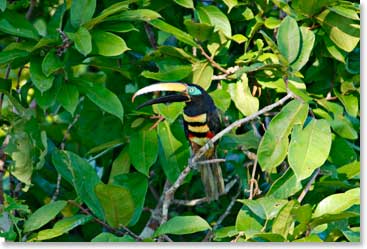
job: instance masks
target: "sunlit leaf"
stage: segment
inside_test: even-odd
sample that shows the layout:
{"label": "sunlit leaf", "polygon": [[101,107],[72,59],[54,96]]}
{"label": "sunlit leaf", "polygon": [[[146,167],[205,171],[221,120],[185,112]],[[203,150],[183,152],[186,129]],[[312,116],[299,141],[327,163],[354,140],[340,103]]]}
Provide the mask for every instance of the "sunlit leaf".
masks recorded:
{"label": "sunlit leaf", "polygon": [[185,234],[190,234],[211,229],[210,225],[202,218],[198,216],[175,216],[169,220],[165,223],[164,223],[155,231],[154,236],[158,236],[164,234],[174,234],[178,235]]}

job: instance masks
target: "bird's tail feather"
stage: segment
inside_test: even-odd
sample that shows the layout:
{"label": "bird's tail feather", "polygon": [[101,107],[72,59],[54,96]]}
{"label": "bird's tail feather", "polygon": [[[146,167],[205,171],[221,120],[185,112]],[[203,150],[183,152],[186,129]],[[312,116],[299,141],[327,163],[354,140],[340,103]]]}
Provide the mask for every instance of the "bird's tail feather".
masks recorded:
{"label": "bird's tail feather", "polygon": [[225,192],[224,182],[223,180],[222,171],[219,163],[213,163],[209,164],[205,164],[200,166],[201,178],[205,189],[206,195],[210,200],[217,200],[221,194]]}

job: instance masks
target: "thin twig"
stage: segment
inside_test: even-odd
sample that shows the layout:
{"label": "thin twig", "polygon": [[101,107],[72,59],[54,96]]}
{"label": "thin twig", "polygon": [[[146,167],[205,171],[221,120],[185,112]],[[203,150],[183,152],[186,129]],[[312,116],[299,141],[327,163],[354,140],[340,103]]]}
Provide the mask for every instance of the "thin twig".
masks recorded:
{"label": "thin twig", "polygon": [[257,193],[254,193],[254,186],[255,182],[257,184],[255,177],[257,164],[258,161],[257,156],[254,161],[253,167],[252,174],[250,182],[250,191],[249,200],[252,200],[254,196]]}
{"label": "thin twig", "polygon": [[311,186],[316,179],[316,178],[318,175],[320,171],[320,168],[317,168],[314,172],[312,176],[307,184],[304,189],[299,196],[297,200],[300,204],[308,192]]}
{"label": "thin twig", "polygon": [[204,164],[217,163],[225,162],[227,160],[222,158],[217,158],[215,159],[205,160],[196,162],[196,164],[200,165]]}
{"label": "thin twig", "polygon": [[151,46],[152,46],[152,48],[156,50],[157,48],[157,44],[154,33],[151,26],[146,22],[144,24],[144,28],[146,33]]}
{"label": "thin twig", "polygon": [[[109,225],[105,222],[96,217],[96,216],[89,211],[89,209],[83,207],[79,204],[73,200],[68,200],[68,204],[69,203],[77,207],[81,210],[81,212],[87,215],[91,215],[92,216],[94,221],[98,223],[104,227],[109,231],[115,234],[115,235],[122,236],[126,234],[126,233],[115,228]],[[140,241],[142,241],[142,239],[137,235],[125,226],[121,226],[126,232],[137,240]]]}
{"label": "thin twig", "polygon": [[25,16],[28,21],[31,17],[35,6],[37,1],[35,0],[30,0],[30,5],[26,13],[26,16]]}
{"label": "thin twig", "polygon": [[213,144],[217,141],[223,136],[228,133],[233,129],[253,120],[259,116],[275,108],[284,104],[288,100],[294,97],[293,93],[289,92],[288,94],[276,102],[272,104],[267,106],[255,113],[245,118],[238,120],[234,122],[230,125],[217,134],[211,139],[203,146],[199,150],[194,156],[191,160],[188,166],[186,166],[174,183],[165,193],[162,208],[162,215],[161,224],[165,223],[168,219],[168,210],[171,203],[174,197],[176,191],[182,184],[187,175],[189,174],[192,168],[194,168],[199,158],[200,158],[210,149],[212,144]]}
{"label": "thin twig", "polygon": [[212,66],[216,68],[225,74],[228,74],[227,70],[225,69],[216,62],[215,63],[214,59],[207,54],[204,49],[200,44],[198,47],[201,52],[201,53],[208,61],[209,62],[210,62]]}

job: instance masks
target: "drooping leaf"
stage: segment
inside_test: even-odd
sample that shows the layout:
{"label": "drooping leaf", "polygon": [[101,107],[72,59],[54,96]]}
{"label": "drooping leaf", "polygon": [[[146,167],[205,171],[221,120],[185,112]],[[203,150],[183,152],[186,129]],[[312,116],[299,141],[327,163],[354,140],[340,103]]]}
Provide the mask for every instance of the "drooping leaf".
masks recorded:
{"label": "drooping leaf", "polygon": [[239,109],[243,115],[248,116],[258,111],[259,107],[259,101],[257,97],[252,96],[249,86],[247,74],[244,73],[241,77],[241,80],[238,80],[237,83],[228,85],[228,90],[231,96],[231,98],[234,102],[238,110]]}
{"label": "drooping leaf", "polygon": [[96,8],[96,0],[80,0],[76,1],[72,1],[71,7],[70,10],[70,19],[71,23],[75,28],[79,28],[79,27],[87,22],[92,19],[94,13]]}
{"label": "drooping leaf", "polygon": [[99,84],[95,84],[91,82],[80,79],[76,79],[75,82],[80,90],[85,93],[88,98],[95,104],[103,110],[117,117],[122,121],[124,116],[124,110],[122,104],[117,96],[111,91],[107,88]]}
{"label": "drooping leaf", "polygon": [[347,191],[343,193],[335,194],[328,196],[318,203],[313,215],[313,218],[319,217],[326,214],[337,214],[342,212],[346,210],[350,207],[354,205],[360,204],[360,188],[355,188]]}
{"label": "drooping leaf", "polygon": [[38,58],[32,58],[31,62],[30,69],[31,78],[36,87],[43,93],[45,91],[49,90],[52,86],[53,82],[55,78],[54,76],[47,77],[43,72],[42,69],[42,64],[40,59]]}
{"label": "drooping leaf", "polygon": [[162,225],[154,232],[154,236],[157,236],[165,234],[173,234],[177,235],[190,234],[211,229],[210,225],[204,219],[199,216],[175,216]]}
{"label": "drooping leaf", "polygon": [[63,67],[63,63],[60,58],[60,57],[56,55],[55,51],[52,50],[47,53],[42,62],[42,72],[48,77],[54,72],[58,70]]}
{"label": "drooping leaf", "polygon": [[141,75],[146,78],[154,79],[160,81],[179,81],[187,77],[191,74],[192,70],[191,66],[187,65],[173,65],[175,66],[170,66],[166,67],[158,72],[144,71],[143,71]]}
{"label": "drooping leaf", "polygon": [[26,221],[24,225],[24,232],[30,232],[36,230],[40,228],[55,218],[56,215],[65,207],[67,203],[66,201],[60,201],[51,202],[43,206],[42,206],[33,213],[32,214]]}
{"label": "drooping leaf", "polygon": [[302,189],[302,185],[301,184],[297,179],[296,175],[293,173],[292,169],[288,169],[284,174],[275,181],[274,181],[266,195],[266,196],[270,196],[275,198],[284,199],[288,198]]}
{"label": "drooping leaf", "polygon": [[149,177],[149,170],[152,165],[156,161],[158,152],[158,141],[157,134],[156,130],[140,130],[130,135],[129,154],[132,164],[136,170]]}
{"label": "drooping leaf", "polygon": [[148,180],[146,176],[140,173],[134,172],[135,173],[122,174],[115,176],[112,182],[113,184],[121,186],[125,188],[130,192],[132,199],[134,203],[134,212],[132,217],[129,223],[129,226],[134,226],[138,222],[140,217],[143,210],[146,195],[148,187]]}
{"label": "drooping leaf", "polygon": [[92,33],[92,40],[93,52],[105,56],[116,56],[121,54],[128,50],[129,50],[125,42],[121,37],[109,32],[100,31],[95,29]]}
{"label": "drooping leaf", "polygon": [[4,32],[4,33],[12,35],[30,39],[37,40],[39,39],[38,33],[32,24],[23,16],[13,12],[11,14],[9,13],[4,12],[7,14],[7,18],[1,18],[0,21],[0,31]]}
{"label": "drooping leaf", "polygon": [[[163,121],[158,125],[159,147],[159,160],[165,174],[167,178],[171,183],[175,182],[175,181],[181,172],[183,168],[186,164],[189,156],[188,149],[185,148],[186,144],[184,144],[175,137],[173,136],[172,129],[167,121]],[[182,147],[186,149],[182,151]],[[184,132],[181,129],[180,132]]]}
{"label": "drooping leaf", "polygon": [[277,41],[280,52],[287,60],[289,64],[293,63],[297,58],[298,57],[301,50],[301,35],[300,30],[297,24],[296,20],[289,16],[285,17],[287,18],[284,18],[280,25],[277,37]]}
{"label": "drooping leaf", "polygon": [[75,45],[75,47],[79,52],[85,56],[87,56],[92,50],[92,39],[91,35],[87,29],[83,27],[81,27],[74,33],[67,33],[69,38],[74,41]]}
{"label": "drooping leaf", "polygon": [[51,239],[62,235],[68,232],[76,227],[84,224],[88,222],[94,218],[90,215],[86,215],[78,214],[73,216],[65,218],[59,221],[50,229],[43,230],[39,232],[38,232],[37,236],[31,239],[31,241],[42,241]]}
{"label": "drooping leaf", "polygon": [[95,170],[87,161],[76,154],[72,152],[68,151],[56,151],[52,154],[52,160],[54,165],[63,178],[70,182],[74,187],[78,195],[82,201],[86,203],[86,204],[97,217],[103,219],[104,213],[101,205],[95,193],[95,186],[101,182]]}
{"label": "drooping leaf", "polygon": [[95,191],[98,198],[102,206],[104,211],[105,217],[109,225],[113,227],[117,228],[123,225],[126,226],[131,219],[134,213],[134,203],[133,199],[129,190],[123,187],[115,185],[99,183],[95,187]]}
{"label": "drooping leaf", "polygon": [[211,65],[207,62],[197,62],[193,64],[192,69],[193,75],[192,82],[196,84],[201,86],[204,90],[207,90],[210,86],[212,79],[212,78],[214,71]]}
{"label": "drooping leaf", "polygon": [[62,84],[60,89],[58,92],[57,96],[57,100],[67,111],[73,115],[76,109],[79,102],[79,92],[76,86],[75,86],[71,84]]}
{"label": "drooping leaf", "polygon": [[296,175],[298,182],[310,176],[315,169],[319,167],[325,162],[328,157],[330,151],[331,145],[331,132],[329,124],[326,120],[319,120],[313,119],[306,127],[305,129],[301,130],[301,127],[295,128],[292,133],[291,141],[289,146],[288,161],[290,166]]}
{"label": "drooping leaf", "polygon": [[174,0],[174,2],[186,8],[194,9],[194,5],[193,0]]}
{"label": "drooping leaf", "polygon": [[297,205],[297,201],[293,200],[287,203],[280,211],[277,216],[274,220],[272,227],[272,232],[276,234],[279,234],[283,236],[283,238],[287,238],[288,234],[291,233],[292,235],[292,231],[294,227],[294,223],[295,221],[293,216],[292,213],[293,208]]}
{"label": "drooping leaf", "polygon": [[272,120],[261,141],[257,152],[259,164],[263,170],[269,171],[280,164],[285,158],[287,154],[288,146],[288,137],[294,125],[299,124],[303,124],[307,116],[308,110],[308,104],[302,103],[296,100],[293,100],[286,105]]}
{"label": "drooping leaf", "polygon": [[29,52],[22,50],[14,49],[16,50],[1,51],[0,54],[0,65],[7,64],[12,61],[19,58],[24,58],[28,56],[29,54]]}

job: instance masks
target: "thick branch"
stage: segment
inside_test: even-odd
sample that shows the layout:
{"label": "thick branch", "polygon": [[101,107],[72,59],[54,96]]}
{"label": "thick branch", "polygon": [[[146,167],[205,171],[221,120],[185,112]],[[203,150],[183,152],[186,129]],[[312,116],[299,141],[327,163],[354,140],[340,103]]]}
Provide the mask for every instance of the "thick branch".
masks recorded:
{"label": "thick branch", "polygon": [[233,129],[253,120],[259,116],[275,108],[284,104],[288,100],[294,97],[293,93],[289,92],[289,93],[278,101],[272,104],[265,107],[259,111],[245,118],[238,120],[234,122],[230,125],[217,134],[202,147],[200,149],[194,156],[191,160],[189,164],[181,173],[175,182],[167,191],[164,195],[164,199],[162,209],[162,215],[161,224],[165,223],[168,219],[168,210],[171,203],[174,197],[176,191],[182,184],[187,175],[189,174],[192,168],[196,165],[198,160],[210,149],[211,145],[217,141],[223,136],[228,133]]}

